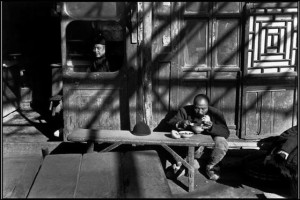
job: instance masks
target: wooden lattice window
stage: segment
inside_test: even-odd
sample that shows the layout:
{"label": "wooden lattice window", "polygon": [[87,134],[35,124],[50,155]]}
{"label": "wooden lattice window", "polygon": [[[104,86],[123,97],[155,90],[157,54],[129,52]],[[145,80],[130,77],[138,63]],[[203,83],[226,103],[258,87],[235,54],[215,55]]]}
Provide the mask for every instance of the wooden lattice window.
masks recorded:
{"label": "wooden lattice window", "polygon": [[292,72],[298,71],[296,70],[297,63],[297,17],[298,11],[297,6],[297,2],[291,2],[289,3],[254,3],[249,6],[249,33],[248,56],[247,70],[248,74],[262,74],[269,73]]}

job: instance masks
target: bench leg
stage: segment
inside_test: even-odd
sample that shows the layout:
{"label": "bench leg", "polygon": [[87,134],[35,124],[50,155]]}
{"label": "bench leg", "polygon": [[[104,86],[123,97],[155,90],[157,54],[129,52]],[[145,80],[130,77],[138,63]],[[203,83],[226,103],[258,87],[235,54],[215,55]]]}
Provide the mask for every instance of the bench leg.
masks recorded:
{"label": "bench leg", "polygon": [[[194,189],[194,169],[193,167],[188,169],[188,186],[189,184],[188,188],[189,192],[193,191]],[[188,147],[188,162],[190,166],[194,166],[194,159],[195,147]]]}
{"label": "bench leg", "polygon": [[94,142],[87,142],[87,151],[85,152],[89,153],[93,153],[94,151]]}

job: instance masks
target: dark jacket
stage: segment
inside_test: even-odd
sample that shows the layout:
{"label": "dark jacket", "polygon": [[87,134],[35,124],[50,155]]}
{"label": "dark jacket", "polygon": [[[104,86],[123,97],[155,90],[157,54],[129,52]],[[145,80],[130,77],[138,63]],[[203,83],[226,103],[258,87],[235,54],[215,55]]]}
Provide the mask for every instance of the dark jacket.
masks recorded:
{"label": "dark jacket", "polygon": [[[210,130],[206,130],[202,133],[205,134],[213,136],[211,137],[217,136],[221,136],[227,139],[228,138],[230,133],[223,115],[219,110],[213,107],[209,106],[208,111],[206,115],[209,115],[213,124],[211,129]],[[177,114],[167,122],[172,127],[172,129],[176,129],[176,123],[183,120],[189,120],[190,122],[197,123],[201,123],[202,120],[196,117],[194,110],[194,106],[192,105],[188,105],[178,110]]]}
{"label": "dark jacket", "polygon": [[297,166],[298,159],[298,126],[294,126],[285,131],[280,135],[275,143],[277,151],[282,150],[288,153],[289,155],[287,161],[287,163],[288,165]]}
{"label": "dark jacket", "polygon": [[298,134],[298,126],[294,126],[289,129],[285,131],[279,136],[278,140],[281,144],[280,145],[280,149],[281,149],[286,152],[290,154],[296,147],[297,149],[298,143],[298,138],[297,140]]}
{"label": "dark jacket", "polygon": [[96,58],[92,64],[92,65],[88,71],[89,72],[110,72],[109,65],[109,64],[106,57],[104,56],[100,58]]}

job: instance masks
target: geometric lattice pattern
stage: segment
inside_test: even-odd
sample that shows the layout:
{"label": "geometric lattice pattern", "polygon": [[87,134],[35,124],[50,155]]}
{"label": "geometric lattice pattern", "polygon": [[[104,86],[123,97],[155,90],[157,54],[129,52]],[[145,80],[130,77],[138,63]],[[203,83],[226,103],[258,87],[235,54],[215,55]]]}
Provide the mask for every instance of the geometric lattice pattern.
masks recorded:
{"label": "geometric lattice pattern", "polygon": [[248,67],[248,73],[256,74],[267,73],[273,73],[294,71],[297,64],[297,8],[262,8],[250,9],[249,34],[248,59],[247,69]]}

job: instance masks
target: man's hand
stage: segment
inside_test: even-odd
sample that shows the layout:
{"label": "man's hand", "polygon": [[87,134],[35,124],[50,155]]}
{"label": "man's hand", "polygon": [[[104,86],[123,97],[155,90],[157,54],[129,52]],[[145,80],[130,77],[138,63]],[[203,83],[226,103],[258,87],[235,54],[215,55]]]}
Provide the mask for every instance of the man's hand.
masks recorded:
{"label": "man's hand", "polygon": [[275,161],[279,163],[283,163],[286,159],[287,160],[289,154],[286,152],[282,150],[281,150],[277,152],[274,156]]}
{"label": "man's hand", "polygon": [[179,122],[178,127],[185,129],[186,129],[187,126],[190,125],[190,121],[188,120],[183,120]]}
{"label": "man's hand", "polygon": [[209,116],[207,115],[206,115],[202,118],[203,124],[203,129],[207,130],[211,129],[211,128],[213,124],[211,121]]}
{"label": "man's hand", "polygon": [[211,121],[210,117],[208,116],[210,115],[204,115],[202,118],[203,123],[204,122]]}

